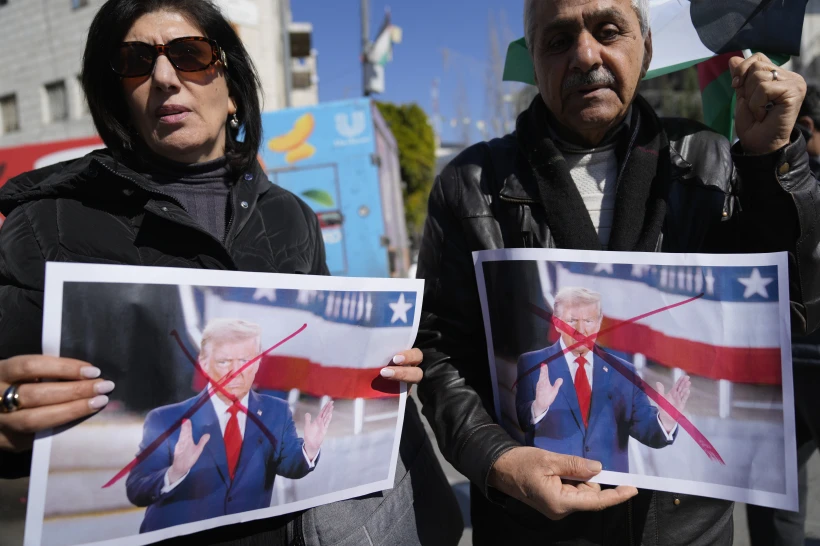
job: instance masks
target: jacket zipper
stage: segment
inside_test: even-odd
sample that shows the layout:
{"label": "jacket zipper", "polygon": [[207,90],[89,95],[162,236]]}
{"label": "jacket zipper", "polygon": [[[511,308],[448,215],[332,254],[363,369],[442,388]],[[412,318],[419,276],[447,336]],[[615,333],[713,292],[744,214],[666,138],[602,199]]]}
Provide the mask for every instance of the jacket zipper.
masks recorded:
{"label": "jacket zipper", "polygon": [[224,245],[227,250],[228,246],[230,229],[232,225],[234,220],[233,191],[234,188],[232,186],[228,201],[229,209],[229,217],[226,228],[225,233],[225,238]]}
{"label": "jacket zipper", "polygon": [[531,199],[522,199],[511,197],[506,196],[499,194],[499,199],[503,201],[518,204],[540,204],[536,201]]}

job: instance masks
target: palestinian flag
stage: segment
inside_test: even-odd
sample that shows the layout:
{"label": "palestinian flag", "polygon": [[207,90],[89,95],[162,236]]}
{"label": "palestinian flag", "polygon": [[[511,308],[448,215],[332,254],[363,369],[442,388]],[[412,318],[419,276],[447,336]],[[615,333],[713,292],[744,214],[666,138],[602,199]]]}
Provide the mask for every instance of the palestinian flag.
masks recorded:
{"label": "palestinian flag", "polygon": [[[710,126],[731,138],[734,95],[728,70],[728,58],[745,49],[764,52],[778,64],[782,64],[792,55],[799,55],[807,0],[650,0],[650,20],[653,42],[653,57],[646,80],[707,62],[699,74],[704,103],[704,117]],[[534,84],[534,73],[531,59],[523,38],[509,45],[503,80]]]}
{"label": "palestinian flag", "polygon": [[730,58],[736,56],[743,56],[739,51],[719,55],[697,65],[698,76],[702,99],[704,121],[709,127],[725,136],[731,141],[733,136],[734,124],[734,113],[736,102],[736,96],[731,84],[732,78],[728,63]]}

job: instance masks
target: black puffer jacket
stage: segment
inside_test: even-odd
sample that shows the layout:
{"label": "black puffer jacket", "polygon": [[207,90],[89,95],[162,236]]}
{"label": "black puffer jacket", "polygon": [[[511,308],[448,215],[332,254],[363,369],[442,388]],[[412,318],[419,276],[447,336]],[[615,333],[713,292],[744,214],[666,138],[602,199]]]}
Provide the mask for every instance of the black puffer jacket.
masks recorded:
{"label": "black puffer jacket", "polygon": [[[600,513],[578,513],[555,523],[487,486],[490,468],[502,454],[518,445],[495,421],[484,330],[471,253],[477,250],[522,247],[548,247],[555,246],[527,160],[514,134],[468,148],[443,170],[432,191],[417,275],[426,280],[423,317],[418,345],[425,350],[424,380],[418,389],[424,413],[434,430],[444,456],[472,481],[472,514],[474,544],[546,543],[559,544],[732,544],[732,502],[644,490],[633,500]],[[744,156],[739,148],[731,149],[727,140],[696,123],[683,120],[662,120],[670,144],[671,182],[666,215],[658,250],[665,252],[705,252],[720,253],[789,251],[792,323],[796,333],[816,328],[820,322],[820,190],[809,170],[804,138],[795,133],[792,144],[768,156]]]}
{"label": "black puffer jacket", "polygon": [[[0,360],[19,354],[41,354],[41,339],[45,262],[52,261],[327,275],[324,247],[318,219],[306,204],[284,189],[270,183],[258,163],[251,171],[241,174],[229,197],[231,213],[224,245],[203,229],[171,198],[151,190],[144,179],[103,150],[74,161],[19,175],[0,189],[0,211],[8,217],[0,230]],[[393,490],[318,507],[299,514],[211,530],[173,542],[189,544],[334,544],[346,546],[362,543],[362,536],[370,536],[375,544],[457,544],[462,528],[458,507],[412,401],[408,399]],[[0,479],[29,474],[31,452],[18,455],[0,451]],[[157,357],[157,369],[173,365],[163,356]],[[133,387],[118,385],[118,392]]]}

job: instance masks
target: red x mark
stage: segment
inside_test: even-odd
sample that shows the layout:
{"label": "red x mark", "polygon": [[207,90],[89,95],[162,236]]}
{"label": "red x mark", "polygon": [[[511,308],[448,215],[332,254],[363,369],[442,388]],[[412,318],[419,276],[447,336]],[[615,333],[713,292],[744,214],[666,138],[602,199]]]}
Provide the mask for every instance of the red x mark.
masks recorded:
{"label": "red x mark", "polygon": [[594,343],[597,337],[627,324],[633,323],[652,315],[681,306],[701,298],[704,294],[646,313],[618,323],[589,336],[582,335],[565,322],[537,306],[531,304],[530,309],[534,314],[552,323],[558,329],[574,338],[576,342],[559,353],[526,371],[516,382],[514,386],[525,376],[554,360],[561,357],[568,352],[583,345],[587,347],[608,364],[641,390],[662,409],[668,413],[693,439],[703,450],[709,459],[717,461],[725,465],[725,463],[715,448],[687,417],[685,416],[634,372],[624,365],[615,357],[604,351]]}
{"label": "red x mark", "polygon": [[[247,362],[239,369],[225,376],[219,381],[211,381],[212,387],[203,393],[191,408],[167,430],[141,452],[109,481],[102,488],[108,488],[128,474],[135,466],[144,460],[181,426],[184,421],[189,419],[218,391],[240,406],[240,410],[253,420],[268,437],[271,442],[275,444],[273,436],[256,416],[248,411],[233,395],[227,392],[224,388],[230,381],[264,356],[295,337],[307,328],[307,324],[303,324],[299,329],[268,349]],[[188,357],[200,371],[202,371],[195,359],[182,347]],[[178,335],[175,331],[171,333],[179,340]]]}

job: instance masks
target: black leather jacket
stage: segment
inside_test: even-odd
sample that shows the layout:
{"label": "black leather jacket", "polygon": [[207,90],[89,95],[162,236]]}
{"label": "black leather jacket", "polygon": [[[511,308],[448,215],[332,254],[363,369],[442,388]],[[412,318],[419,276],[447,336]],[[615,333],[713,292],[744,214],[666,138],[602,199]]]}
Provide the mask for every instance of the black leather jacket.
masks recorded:
{"label": "black leather jacket", "polygon": [[[509,543],[540,538],[539,543],[644,544],[728,544],[732,543],[732,502],[676,494],[644,491],[628,503],[597,513],[576,514],[555,523],[487,486],[490,468],[503,453],[519,445],[495,422],[486,345],[471,253],[483,249],[555,246],[540,205],[538,187],[529,187],[522,170],[529,168],[514,134],[468,148],[444,169],[432,189],[417,274],[426,280],[423,318],[418,344],[425,352],[424,367],[425,378],[417,391],[445,458],[472,481],[473,538],[476,544]],[[661,121],[669,139],[672,182],[665,221],[657,250],[664,252],[740,253],[790,250],[790,293],[793,329],[797,334],[818,327],[820,316],[820,190],[809,170],[804,138],[796,131],[789,146],[766,156],[744,156],[739,146],[730,149],[729,141],[699,124],[687,120],[667,119]]]}

